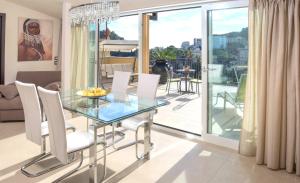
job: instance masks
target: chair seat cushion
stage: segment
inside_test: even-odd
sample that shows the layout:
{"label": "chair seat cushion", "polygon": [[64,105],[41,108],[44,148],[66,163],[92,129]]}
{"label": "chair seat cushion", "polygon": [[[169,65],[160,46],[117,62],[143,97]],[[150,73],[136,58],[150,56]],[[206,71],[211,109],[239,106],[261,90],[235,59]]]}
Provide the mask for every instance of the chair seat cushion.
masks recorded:
{"label": "chair seat cushion", "polygon": [[135,117],[129,118],[122,121],[121,122],[121,126],[126,129],[134,131],[136,131],[138,127],[148,122],[148,121],[141,117],[137,116]]}
{"label": "chair seat cushion", "polygon": [[92,133],[84,132],[75,132],[67,134],[67,153],[69,153],[76,152],[76,151],[90,147],[94,142],[93,138],[93,134]]}
{"label": "chair seat cushion", "polygon": [[[48,121],[45,121],[41,123],[41,132],[42,136],[48,136],[49,134],[48,125]],[[66,125],[65,125],[67,130],[71,129],[75,129],[75,127],[68,123],[66,123]]]}

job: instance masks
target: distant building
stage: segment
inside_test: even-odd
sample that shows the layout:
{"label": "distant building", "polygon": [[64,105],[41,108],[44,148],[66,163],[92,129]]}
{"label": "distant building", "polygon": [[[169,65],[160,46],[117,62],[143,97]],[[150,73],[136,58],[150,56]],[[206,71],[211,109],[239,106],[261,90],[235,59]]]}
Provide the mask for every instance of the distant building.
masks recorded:
{"label": "distant building", "polygon": [[201,50],[202,40],[199,38],[194,38],[193,42],[194,40],[194,44],[193,44],[195,48],[200,48]]}
{"label": "distant building", "polygon": [[248,41],[246,40],[242,37],[240,36],[236,36],[238,37],[228,37],[228,43],[235,43],[246,44],[244,43]]}
{"label": "distant building", "polygon": [[226,48],[228,41],[226,36],[224,35],[213,35],[213,48],[216,49]]}
{"label": "distant building", "polygon": [[191,50],[192,52],[193,57],[201,57],[201,50],[198,46],[197,48],[195,48]]}
{"label": "distant building", "polygon": [[247,65],[248,61],[248,48],[239,48],[238,51],[238,64],[241,65]]}
{"label": "distant building", "polygon": [[188,41],[184,41],[183,43],[182,41],[181,48],[187,50],[190,46],[190,42]]}

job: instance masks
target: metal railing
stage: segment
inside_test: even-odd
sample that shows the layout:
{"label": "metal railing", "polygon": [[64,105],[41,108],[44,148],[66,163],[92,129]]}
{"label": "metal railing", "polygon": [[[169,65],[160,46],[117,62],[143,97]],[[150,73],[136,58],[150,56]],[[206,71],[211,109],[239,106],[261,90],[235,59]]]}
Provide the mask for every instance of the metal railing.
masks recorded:
{"label": "metal railing", "polygon": [[[201,62],[198,61],[194,59],[182,58],[177,58],[176,60],[168,61],[169,68],[170,67],[171,67],[174,73],[175,71],[175,74],[177,70],[185,68],[184,67],[184,66],[188,66],[191,68],[189,69],[193,69],[196,71],[189,77],[198,78],[196,77],[200,74],[199,78],[200,77],[201,79]],[[151,60],[150,63],[151,67],[153,64],[154,66],[155,60]]]}

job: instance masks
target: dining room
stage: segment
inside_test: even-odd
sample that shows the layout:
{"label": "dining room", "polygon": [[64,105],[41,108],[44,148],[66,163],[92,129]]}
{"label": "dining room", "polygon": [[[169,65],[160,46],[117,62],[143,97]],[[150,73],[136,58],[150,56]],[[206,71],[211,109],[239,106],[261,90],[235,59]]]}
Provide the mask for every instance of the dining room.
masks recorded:
{"label": "dining room", "polygon": [[[299,43],[300,3],[295,0],[265,0],[165,0],[159,1],[137,0],[0,0],[0,15],[5,15],[5,51],[5,65],[4,84],[0,86],[0,183],[24,182],[29,183],[49,182],[84,183],[116,183],[170,183],[259,183],[269,182],[300,183],[299,136],[298,102],[299,70]],[[287,22],[285,27],[280,26],[282,21]]]}

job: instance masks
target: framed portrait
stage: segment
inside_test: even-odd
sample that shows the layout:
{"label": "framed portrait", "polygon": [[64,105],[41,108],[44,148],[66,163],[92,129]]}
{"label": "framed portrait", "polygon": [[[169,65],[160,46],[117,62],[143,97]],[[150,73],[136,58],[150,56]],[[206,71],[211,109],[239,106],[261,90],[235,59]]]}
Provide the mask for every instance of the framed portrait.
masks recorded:
{"label": "framed portrait", "polygon": [[53,37],[53,22],[50,20],[45,20],[19,17],[18,26],[18,62],[25,61],[52,61]]}

